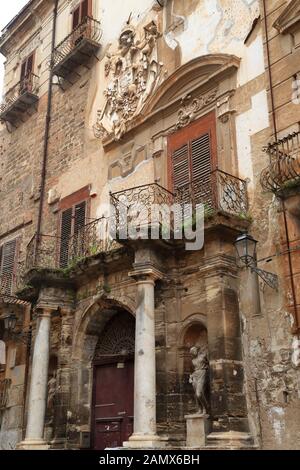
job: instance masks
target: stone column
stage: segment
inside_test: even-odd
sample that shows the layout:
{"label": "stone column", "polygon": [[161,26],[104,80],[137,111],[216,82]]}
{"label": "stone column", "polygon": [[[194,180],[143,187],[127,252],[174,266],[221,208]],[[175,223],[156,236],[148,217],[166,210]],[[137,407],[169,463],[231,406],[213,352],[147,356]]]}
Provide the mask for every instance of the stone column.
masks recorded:
{"label": "stone column", "polygon": [[161,277],[161,273],[152,268],[134,270],[128,275],[135,278],[137,283],[137,299],[136,322],[135,349],[135,368],[134,391],[134,433],[124,445],[125,447],[140,448],[148,448],[161,447],[162,443],[156,432],[156,371],[155,348],[155,326],[154,303],[154,293],[155,281]]}
{"label": "stone column", "polygon": [[38,326],[34,344],[34,348],[31,372],[31,379],[28,406],[28,414],[25,440],[18,447],[22,449],[34,450],[45,449],[49,447],[44,440],[44,426],[46,407],[48,378],[50,330],[51,320],[51,309],[43,308],[38,317]]}

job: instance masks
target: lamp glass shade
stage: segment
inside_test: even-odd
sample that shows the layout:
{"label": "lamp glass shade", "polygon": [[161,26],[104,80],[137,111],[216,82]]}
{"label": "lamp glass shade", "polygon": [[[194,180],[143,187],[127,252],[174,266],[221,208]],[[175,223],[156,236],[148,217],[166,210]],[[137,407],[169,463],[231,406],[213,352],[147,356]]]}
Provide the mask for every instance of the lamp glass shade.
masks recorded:
{"label": "lamp glass shade", "polygon": [[4,317],[3,318],[5,330],[9,331],[13,331],[16,325],[17,319],[16,315],[13,313],[9,314],[8,314]]}
{"label": "lamp glass shade", "polygon": [[251,235],[247,234],[243,234],[239,236],[238,236],[235,242],[235,246],[239,259],[247,266],[251,265],[255,261],[256,255],[256,246],[257,242]]}

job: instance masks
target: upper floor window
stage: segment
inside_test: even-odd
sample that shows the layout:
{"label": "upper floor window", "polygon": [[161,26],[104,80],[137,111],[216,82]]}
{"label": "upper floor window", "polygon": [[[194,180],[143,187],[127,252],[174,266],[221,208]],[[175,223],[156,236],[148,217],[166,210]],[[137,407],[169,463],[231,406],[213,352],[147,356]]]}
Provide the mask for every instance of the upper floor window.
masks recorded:
{"label": "upper floor window", "polygon": [[180,190],[188,202],[191,198],[196,203],[203,200],[204,192],[210,199],[212,170],[216,169],[216,124],[215,113],[212,112],[173,134],[169,136],[168,141],[169,171],[169,186],[172,191]]}
{"label": "upper floor window", "polygon": [[92,16],[92,0],[83,0],[75,9],[73,12],[73,17],[72,28],[75,29],[78,25],[82,23],[87,16]]}
{"label": "upper floor window", "polygon": [[20,86],[20,92],[22,93],[26,91],[31,91],[33,84],[33,80],[34,60],[34,52],[28,56],[22,63],[21,67]]}
{"label": "upper floor window", "polygon": [[62,200],[60,204],[61,213],[60,220],[60,236],[61,240],[60,251],[60,266],[65,268],[68,264],[68,261],[70,257],[78,254],[80,250],[80,235],[84,226],[85,226],[88,217],[89,205],[89,194],[90,190],[88,186],[82,189]]}
{"label": "upper floor window", "polygon": [[3,244],[0,248],[0,291],[8,295],[12,293],[14,285],[16,273],[17,249],[17,239],[13,239]]}

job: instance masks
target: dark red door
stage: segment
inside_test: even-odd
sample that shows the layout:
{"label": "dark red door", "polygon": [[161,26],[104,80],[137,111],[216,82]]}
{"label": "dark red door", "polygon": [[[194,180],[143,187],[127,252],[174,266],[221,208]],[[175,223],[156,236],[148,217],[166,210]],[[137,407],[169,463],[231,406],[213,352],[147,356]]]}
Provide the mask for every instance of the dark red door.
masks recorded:
{"label": "dark red door", "polygon": [[133,404],[134,382],[134,366],[132,361],[111,364],[99,365],[94,367],[94,397],[93,404],[94,408],[93,413],[93,447],[97,450],[102,450],[106,448],[111,448],[120,447],[125,440],[126,442],[133,432]]}

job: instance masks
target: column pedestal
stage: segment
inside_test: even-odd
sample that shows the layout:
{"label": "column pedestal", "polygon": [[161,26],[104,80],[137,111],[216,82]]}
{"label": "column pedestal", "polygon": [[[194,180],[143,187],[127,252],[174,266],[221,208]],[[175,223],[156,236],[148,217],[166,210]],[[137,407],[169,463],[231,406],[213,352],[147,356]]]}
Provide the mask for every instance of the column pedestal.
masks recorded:
{"label": "column pedestal", "polygon": [[206,443],[206,436],[208,429],[208,420],[209,416],[205,414],[191,414],[191,415],[185,415],[187,430],[186,446],[190,448],[200,448],[205,447]]}

